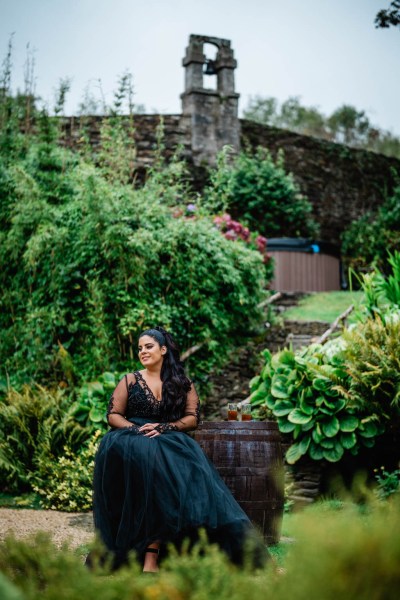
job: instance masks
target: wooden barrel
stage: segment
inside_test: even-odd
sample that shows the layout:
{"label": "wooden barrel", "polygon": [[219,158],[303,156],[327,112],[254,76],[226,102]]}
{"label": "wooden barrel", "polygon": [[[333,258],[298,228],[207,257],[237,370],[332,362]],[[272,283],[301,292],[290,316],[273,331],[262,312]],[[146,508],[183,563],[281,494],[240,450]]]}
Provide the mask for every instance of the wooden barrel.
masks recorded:
{"label": "wooden barrel", "polygon": [[194,438],[212,462],[237,501],[251,520],[262,532],[267,543],[274,544],[279,542],[282,522],[284,501],[284,480],[283,459],[279,431],[276,423],[272,421],[250,421],[244,422],[227,421],[223,422],[203,422],[194,433]]}

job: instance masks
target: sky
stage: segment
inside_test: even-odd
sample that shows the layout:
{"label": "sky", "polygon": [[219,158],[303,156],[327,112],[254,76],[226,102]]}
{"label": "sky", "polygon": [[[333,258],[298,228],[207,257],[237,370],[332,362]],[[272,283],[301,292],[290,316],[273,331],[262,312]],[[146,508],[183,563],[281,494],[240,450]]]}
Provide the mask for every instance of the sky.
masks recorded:
{"label": "sky", "polygon": [[69,115],[77,114],[86,89],[99,98],[102,94],[110,104],[120,75],[128,70],[133,76],[136,104],[143,104],[148,112],[181,113],[180,95],[184,90],[184,72],[182,60],[191,33],[230,39],[239,66],[235,72],[236,91],[240,93],[240,112],[246,107],[251,96],[275,97],[281,102],[292,96],[300,97],[302,105],[318,107],[326,116],[345,103],[366,111],[371,123],[400,136],[400,28],[376,29],[373,21],[378,10],[389,6],[390,0],[70,0],[0,0],[0,56],[2,61],[6,54],[9,38],[13,33],[13,88],[23,90],[23,77],[27,43],[34,55],[36,93],[51,109],[60,79],[68,78],[72,81],[64,112]]}

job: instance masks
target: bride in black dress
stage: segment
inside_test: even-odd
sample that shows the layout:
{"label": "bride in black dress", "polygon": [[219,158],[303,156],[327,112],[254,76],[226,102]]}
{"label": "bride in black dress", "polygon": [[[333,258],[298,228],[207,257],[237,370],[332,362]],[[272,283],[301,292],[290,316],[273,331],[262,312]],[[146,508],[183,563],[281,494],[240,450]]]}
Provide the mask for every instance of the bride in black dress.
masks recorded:
{"label": "bride in black dress", "polygon": [[196,429],[199,421],[199,401],[194,385],[185,375],[177,347],[170,334],[160,327],[142,332],[139,338],[139,358],[144,369],[124,376],[119,382],[110,399],[107,415],[111,429],[102,439],[95,461],[94,488],[94,524],[107,549],[111,552],[115,569],[125,563],[129,552],[134,550],[143,563],[143,571],[157,571],[160,548],[170,542],[179,546],[186,537],[195,541],[198,528],[205,528],[210,542],[217,542],[234,563],[241,564],[245,545],[252,547],[253,562],[258,566],[263,565],[269,553],[245,514],[197,443],[184,432]]}

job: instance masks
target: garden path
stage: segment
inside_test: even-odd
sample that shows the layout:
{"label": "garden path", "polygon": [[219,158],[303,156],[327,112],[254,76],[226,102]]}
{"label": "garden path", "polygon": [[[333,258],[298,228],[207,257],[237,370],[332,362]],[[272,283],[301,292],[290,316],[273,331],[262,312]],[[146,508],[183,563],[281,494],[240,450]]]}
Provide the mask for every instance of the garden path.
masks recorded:
{"label": "garden path", "polygon": [[40,531],[44,531],[50,534],[56,546],[60,547],[66,541],[71,548],[76,548],[82,545],[88,544],[93,538],[94,534],[92,513],[71,513],[49,510],[21,509],[16,509],[0,508],[0,541],[4,540],[6,536],[12,532],[17,539],[21,539],[29,537]]}

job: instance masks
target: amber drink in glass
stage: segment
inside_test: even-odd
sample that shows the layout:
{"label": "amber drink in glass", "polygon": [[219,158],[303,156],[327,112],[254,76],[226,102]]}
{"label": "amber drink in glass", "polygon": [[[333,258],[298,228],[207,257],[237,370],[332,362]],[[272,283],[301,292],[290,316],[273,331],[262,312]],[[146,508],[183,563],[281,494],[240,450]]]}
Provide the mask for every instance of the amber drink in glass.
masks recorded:
{"label": "amber drink in glass", "polygon": [[247,403],[241,406],[241,420],[244,421],[248,421],[252,420],[251,408],[251,404]]}
{"label": "amber drink in glass", "polygon": [[228,406],[228,420],[231,421],[236,421],[237,419],[237,404],[235,403],[229,403]]}

